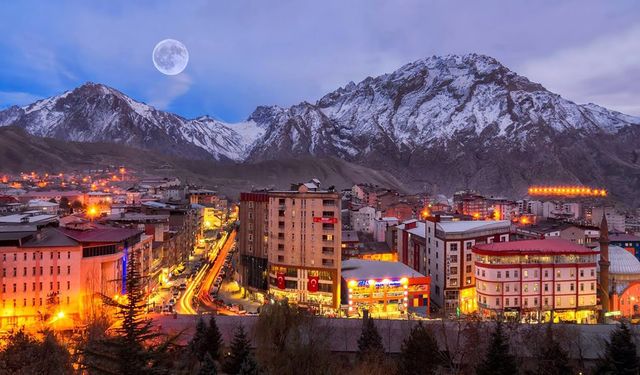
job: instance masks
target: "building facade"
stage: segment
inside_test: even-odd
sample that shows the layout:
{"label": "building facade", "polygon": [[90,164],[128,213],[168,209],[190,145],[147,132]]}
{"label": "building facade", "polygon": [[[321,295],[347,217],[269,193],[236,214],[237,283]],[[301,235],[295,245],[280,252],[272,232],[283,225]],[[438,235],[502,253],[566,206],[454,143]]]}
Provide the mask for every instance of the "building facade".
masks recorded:
{"label": "building facade", "polygon": [[426,253],[422,261],[425,263],[426,275],[431,277],[432,286],[431,291],[431,301],[443,310],[443,314],[469,313],[476,310],[474,264],[472,254],[473,246],[481,244],[490,244],[496,242],[508,242],[510,233],[510,221],[479,220],[467,221],[450,221],[445,217],[429,217],[425,222]]}
{"label": "building facade", "polygon": [[340,195],[334,190],[320,190],[317,181],[303,184],[294,185],[290,191],[269,191],[268,237],[269,293],[278,298],[286,298],[291,302],[312,307],[338,308],[340,300],[341,230],[341,220]]}
{"label": "building facade", "polygon": [[597,286],[596,267],[598,251],[565,240],[555,239],[517,241],[504,243],[477,244],[472,247],[475,270],[477,302],[479,313],[484,316],[504,316],[518,320],[542,322],[552,321],[557,322],[562,321],[582,323],[596,323]]}
{"label": "building facade", "polygon": [[239,230],[238,245],[240,260],[240,268],[239,273],[240,283],[250,290],[259,291],[267,291],[268,287],[267,276],[269,230],[268,232],[269,197],[266,192],[254,192],[250,193],[241,193],[240,202],[239,218],[241,225]]}

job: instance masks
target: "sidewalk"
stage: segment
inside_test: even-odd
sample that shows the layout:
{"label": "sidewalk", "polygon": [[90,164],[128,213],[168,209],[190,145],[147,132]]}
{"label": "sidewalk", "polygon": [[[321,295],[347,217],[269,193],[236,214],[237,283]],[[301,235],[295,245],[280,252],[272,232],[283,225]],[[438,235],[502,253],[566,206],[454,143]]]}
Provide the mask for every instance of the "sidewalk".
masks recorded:
{"label": "sidewalk", "polygon": [[240,286],[236,281],[223,281],[217,296],[222,299],[225,303],[229,304],[237,304],[243,306],[245,310],[249,313],[257,313],[259,308],[262,304],[256,301],[252,301],[246,298],[243,298]]}

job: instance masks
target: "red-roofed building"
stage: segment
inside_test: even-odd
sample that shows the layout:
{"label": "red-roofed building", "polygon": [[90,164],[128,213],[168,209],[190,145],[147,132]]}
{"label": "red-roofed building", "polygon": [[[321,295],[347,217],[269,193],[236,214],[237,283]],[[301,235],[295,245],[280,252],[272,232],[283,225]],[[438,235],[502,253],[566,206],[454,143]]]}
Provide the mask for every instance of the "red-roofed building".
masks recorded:
{"label": "red-roofed building", "polygon": [[597,320],[596,301],[597,290],[596,265],[598,251],[562,239],[542,239],[484,244],[472,246],[474,260],[477,298],[479,312],[484,316],[502,315],[525,321],[574,321],[580,323],[593,323]]}

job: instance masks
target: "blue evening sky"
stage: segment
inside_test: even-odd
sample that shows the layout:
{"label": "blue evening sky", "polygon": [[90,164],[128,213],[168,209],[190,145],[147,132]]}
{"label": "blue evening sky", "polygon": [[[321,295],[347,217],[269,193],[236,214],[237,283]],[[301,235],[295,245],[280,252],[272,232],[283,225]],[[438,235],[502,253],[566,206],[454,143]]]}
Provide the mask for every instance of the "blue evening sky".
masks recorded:
{"label": "blue evening sky", "polygon": [[[631,114],[640,115],[640,23],[640,1],[519,1],[515,0],[495,1],[332,0],[314,1],[206,1],[5,1],[0,4],[0,109],[14,104],[21,105],[71,89],[87,81],[103,83],[118,89],[136,99],[190,118],[206,114],[228,121],[244,120],[258,105],[291,105],[304,100],[313,101],[346,83],[389,72],[408,62],[427,56],[476,52],[491,55],[513,70],[576,102],[592,102]],[[151,63],[151,52],[156,42],[166,38],[179,39],[190,49],[190,63],[182,74],[171,77],[160,74]]]}

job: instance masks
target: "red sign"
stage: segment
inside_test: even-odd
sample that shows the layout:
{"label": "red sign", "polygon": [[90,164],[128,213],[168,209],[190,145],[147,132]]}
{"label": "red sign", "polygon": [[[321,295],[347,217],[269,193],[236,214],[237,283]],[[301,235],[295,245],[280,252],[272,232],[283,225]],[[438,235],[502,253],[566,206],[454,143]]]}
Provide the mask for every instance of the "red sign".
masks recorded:
{"label": "red sign", "polygon": [[285,289],[285,277],[284,273],[279,273],[281,272],[277,273],[277,287],[280,289]]}
{"label": "red sign", "polygon": [[328,223],[335,224],[338,222],[337,218],[333,217],[314,217],[313,220],[314,223]]}
{"label": "red sign", "polygon": [[309,276],[308,279],[308,291],[311,292],[316,292],[318,291],[318,287],[319,277],[317,276]]}

